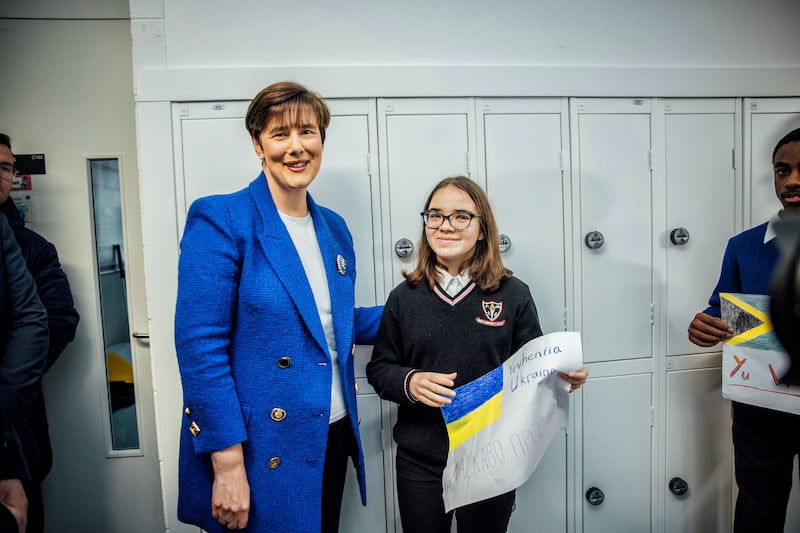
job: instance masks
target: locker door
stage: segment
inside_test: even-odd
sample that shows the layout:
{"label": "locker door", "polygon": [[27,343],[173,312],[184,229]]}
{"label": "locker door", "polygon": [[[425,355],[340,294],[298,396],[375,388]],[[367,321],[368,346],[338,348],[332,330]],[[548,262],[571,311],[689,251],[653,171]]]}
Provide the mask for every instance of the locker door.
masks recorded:
{"label": "locker door", "polygon": [[569,142],[565,137],[567,115],[562,112],[560,99],[546,100],[480,100],[478,104],[480,114],[479,135],[483,141],[484,168],[487,192],[491,202],[500,232],[507,237],[511,247],[503,253],[503,261],[518,277],[529,285],[535,301],[544,333],[565,330],[566,287],[565,282],[565,199],[562,164],[563,145]]}
{"label": "locker door", "polygon": [[582,390],[582,440],[581,444],[583,460],[582,493],[582,520],[584,533],[639,533],[651,530],[651,480],[652,430],[651,426],[652,374],[645,373],[591,379]]}
{"label": "locker door", "polygon": [[359,426],[362,446],[365,458],[365,467],[367,478],[367,507],[362,506],[359,488],[354,470],[351,469],[347,476],[342,504],[339,530],[343,532],[387,531],[386,495],[384,484],[384,467],[381,437],[382,424],[380,399],[371,388],[365,378],[357,379],[358,387],[357,402],[359,414]]}
{"label": "locker door", "polygon": [[665,523],[667,533],[723,533],[731,531],[732,503],[732,455],[730,403],[721,396],[721,368],[709,368],[666,372],[666,475],[665,484],[660,493],[665,495],[666,501]]}
{"label": "locker door", "polygon": [[[529,533],[533,530],[554,533],[567,531],[567,433],[562,429],[557,432],[539,464],[529,480],[517,489],[514,510],[511,516],[508,529],[508,533]],[[531,524],[536,524],[534,529]]]}
{"label": "locker door", "polygon": [[[376,305],[378,289],[382,291],[382,281],[376,277],[374,243],[380,242],[380,222],[371,206],[378,203],[379,193],[376,175],[373,181],[369,166],[369,154],[377,152],[377,136],[369,124],[374,124],[374,113],[368,100],[332,100],[327,102],[331,111],[331,123],[327,131],[324,156],[320,172],[309,189],[317,203],[333,209],[344,217],[353,236],[357,260],[356,305]],[[180,148],[176,156],[176,180],[179,224],[178,231],[182,235],[185,214],[193,201],[202,196],[232,192],[247,186],[261,171],[259,159],[255,156],[249,135],[244,126],[244,116],[249,102],[214,102],[216,103],[175,104],[176,144]]]}
{"label": "locker door", "polygon": [[387,273],[387,293],[402,280],[401,271],[414,269],[415,254],[400,258],[395,251],[402,239],[416,247],[422,232],[422,222],[420,216],[425,200],[435,184],[443,178],[458,175],[469,175],[471,166],[469,160],[473,155],[469,151],[475,144],[473,100],[461,99],[378,99],[379,135],[381,150],[381,172],[383,188],[388,193],[385,200],[384,227],[388,227],[391,261],[385,261],[391,270]]}
{"label": "locker door", "polygon": [[573,100],[573,174],[576,212],[580,213],[580,234],[575,236],[575,257],[581,264],[576,270],[581,280],[575,285],[580,287],[580,328],[582,332],[585,362],[652,357],[652,243],[650,146],[651,132],[650,102],[638,100],[620,101]]}
{"label": "locker door", "polygon": [[[722,257],[728,239],[736,232],[738,176],[733,160],[736,143],[737,115],[735,111],[735,99],[726,100],[696,101],[686,100],[665,102],[665,152],[667,225],[659,240],[659,245],[665,249],[667,259],[666,282],[667,354],[672,355],[719,351],[719,346],[703,349],[691,343],[687,336],[687,327],[694,315],[708,305],[708,298],[718,279]],[[687,241],[682,245],[681,229],[686,230]]]}
{"label": "locker door", "polygon": [[770,219],[782,206],[775,194],[772,166],[772,153],[777,142],[787,133],[800,126],[800,98],[791,99],[745,99],[745,186],[746,212],[745,227],[753,227]]}
{"label": "locker door", "polygon": [[[565,294],[564,188],[562,177],[562,146],[568,142],[565,130],[568,117],[560,99],[519,100],[482,99],[478,101],[478,140],[484,149],[478,153],[480,169],[485,173],[486,187],[500,231],[512,245],[503,255],[503,261],[522,280],[530,286],[545,333],[564,330]],[[567,530],[567,436],[564,430],[558,432],[531,478],[517,490],[515,509],[509,525],[509,532],[527,532],[535,522],[537,530],[556,532]]]}

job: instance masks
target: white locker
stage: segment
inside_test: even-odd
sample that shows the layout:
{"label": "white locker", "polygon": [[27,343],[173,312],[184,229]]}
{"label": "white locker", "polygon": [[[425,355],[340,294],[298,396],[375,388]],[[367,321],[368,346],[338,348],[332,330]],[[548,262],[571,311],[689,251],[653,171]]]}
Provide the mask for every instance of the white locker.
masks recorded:
{"label": "white locker", "polygon": [[666,386],[667,403],[666,426],[666,474],[662,491],[666,500],[664,519],[667,533],[726,533],[731,530],[732,510],[732,455],[730,402],[721,396],[721,369],[717,366],[709,368],[667,371]]}
{"label": "white locker", "polygon": [[403,279],[400,272],[412,270],[415,265],[415,254],[398,257],[396,247],[409,251],[408,243],[416,250],[422,229],[422,222],[419,214],[430,191],[443,178],[459,175],[469,176],[474,167],[475,139],[474,110],[471,99],[378,99],[379,135],[381,151],[381,174],[382,190],[386,191],[383,207],[384,227],[388,227],[388,241],[392,247],[388,252],[392,261],[387,260],[387,293]]}
{"label": "white locker", "polygon": [[694,315],[707,307],[708,299],[719,277],[721,260],[727,241],[740,228],[741,174],[735,161],[736,154],[741,154],[739,116],[735,99],[719,100],[668,100],[664,102],[664,165],[666,188],[666,227],[660,232],[659,247],[666,252],[665,305],[667,324],[667,355],[675,355],[719,351],[720,347],[701,348],[688,341],[687,328]]}
{"label": "white locker", "polygon": [[503,261],[522,280],[530,286],[545,333],[564,330],[566,319],[566,268],[568,259],[565,247],[566,222],[569,218],[569,211],[565,212],[569,191],[569,181],[563,165],[568,158],[568,114],[566,101],[559,99],[479,99],[477,103],[479,127],[479,167],[483,173],[483,180],[492,205],[500,233],[507,237],[510,247],[503,254]]}
{"label": "white locker", "polygon": [[[381,231],[377,209],[380,193],[377,174],[370,166],[370,154],[377,154],[377,139],[374,100],[328,100],[332,118],[326,134],[325,150],[321,170],[309,190],[316,203],[332,209],[344,217],[352,234],[357,260],[356,305],[367,306],[383,303],[383,277],[379,276]],[[182,234],[186,213],[192,201],[201,196],[232,192],[247,186],[261,171],[259,159],[255,155],[249,135],[244,126],[244,119],[249,101],[173,104],[173,134],[174,138],[177,227],[178,237]],[[364,379],[358,379],[360,391],[357,397],[365,457],[369,503],[367,508],[362,508],[354,470],[349,471],[342,509],[342,531],[379,531],[393,527],[393,516],[386,514],[386,486],[391,487],[391,470],[383,455],[381,403]],[[356,377],[363,378],[365,364],[371,354],[370,347],[359,347],[356,352]]]}
{"label": "white locker", "polygon": [[[504,263],[514,271],[515,275],[530,286],[544,332],[563,331],[566,325],[566,264],[565,239],[569,180],[565,179],[564,160],[568,160],[568,111],[566,99],[477,99],[476,104],[478,127],[479,165],[500,232],[507,237],[510,247],[503,254]],[[565,531],[567,527],[568,488],[567,481],[567,434],[562,430],[556,436],[529,481],[517,490],[515,509],[509,527],[510,532],[528,532],[533,524],[543,531]]]}
{"label": "white locker", "polygon": [[[344,217],[352,234],[357,259],[356,304],[364,306],[376,305],[383,281],[377,276],[376,249],[380,240],[380,221],[372,208],[380,199],[377,176],[370,168],[370,154],[377,154],[374,109],[369,100],[334,100],[328,102],[332,117],[326,136],[325,148],[321,170],[309,189],[316,202],[332,209]],[[232,192],[247,186],[261,171],[260,162],[254,152],[251,139],[245,128],[244,119],[249,102],[227,102],[174,104],[173,117],[176,152],[176,194],[178,205],[178,236],[182,234],[185,215],[194,200],[202,196]]]}
{"label": "white locker", "polygon": [[580,299],[579,328],[582,332],[585,362],[609,361],[652,357],[652,309],[653,297],[651,185],[651,121],[649,100],[601,100],[575,99],[572,110],[573,206],[579,217],[579,234],[574,237],[576,252],[576,292]]}
{"label": "white locker", "polygon": [[381,400],[368,383],[366,378],[358,378],[357,383],[357,402],[359,414],[358,422],[367,475],[367,507],[361,506],[359,486],[354,471],[350,472],[346,480],[342,505],[339,530],[343,532],[372,531],[388,531],[387,516],[391,517],[392,513],[387,513],[387,488],[382,477],[372,474],[384,471],[382,420]]}
{"label": "white locker", "polygon": [[628,375],[591,378],[581,390],[582,424],[581,444],[583,469],[581,480],[582,505],[581,510],[582,528],[577,529],[586,533],[639,533],[651,531],[652,509],[652,378],[652,373],[637,373]]}
{"label": "white locker", "polygon": [[756,226],[770,219],[782,206],[775,195],[774,180],[772,168],[772,153],[777,142],[786,134],[800,126],[800,98],[791,98],[779,99],[745,99],[744,107],[745,181],[745,211],[746,215],[745,228]]}

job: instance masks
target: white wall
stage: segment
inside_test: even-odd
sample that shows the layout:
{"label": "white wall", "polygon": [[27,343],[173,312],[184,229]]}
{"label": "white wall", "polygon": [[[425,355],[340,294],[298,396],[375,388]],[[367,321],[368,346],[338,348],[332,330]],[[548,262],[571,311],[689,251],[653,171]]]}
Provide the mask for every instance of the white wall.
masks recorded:
{"label": "white wall", "polygon": [[442,0],[372,1],[365,0],[270,2],[246,0],[225,7],[212,0],[133,0],[131,8],[138,101],[197,100],[212,98],[249,98],[270,81],[285,78],[299,79],[326,96],[516,96],[794,96],[800,83],[800,35],[793,26],[800,17],[800,3],[793,0],[671,0],[580,0],[446,1]]}
{"label": "white wall", "polygon": [[445,0],[366,1],[362,0],[272,2],[245,0],[223,10],[215,0],[172,0],[164,5],[168,68],[235,66],[406,65],[689,66],[798,66],[798,39],[792,36],[800,7],[795,0],[769,0],[758,2],[747,0],[533,0],[461,1]]}

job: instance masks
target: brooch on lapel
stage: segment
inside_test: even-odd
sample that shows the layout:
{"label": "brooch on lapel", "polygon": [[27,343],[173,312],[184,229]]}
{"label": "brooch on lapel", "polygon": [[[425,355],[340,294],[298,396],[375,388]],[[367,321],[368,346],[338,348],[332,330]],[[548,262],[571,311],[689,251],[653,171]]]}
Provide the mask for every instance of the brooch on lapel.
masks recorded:
{"label": "brooch on lapel", "polygon": [[340,275],[345,275],[346,271],[346,261],[342,255],[338,254],[336,258],[336,266],[337,270]]}

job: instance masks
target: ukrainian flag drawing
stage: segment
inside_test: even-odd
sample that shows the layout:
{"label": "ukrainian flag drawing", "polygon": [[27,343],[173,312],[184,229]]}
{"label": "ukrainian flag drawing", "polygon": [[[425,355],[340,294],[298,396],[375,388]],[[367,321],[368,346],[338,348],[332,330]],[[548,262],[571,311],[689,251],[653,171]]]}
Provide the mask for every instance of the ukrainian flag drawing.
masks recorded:
{"label": "ukrainian flag drawing", "polygon": [[443,500],[446,511],[505,493],[522,485],[537,467],[555,433],[568,422],[568,383],[553,374],[580,368],[582,357],[580,335],[576,332],[555,332],[531,340],[509,357],[503,364],[477,379],[458,387],[453,402],[441,408],[449,439],[449,452],[442,476]]}
{"label": "ukrainian flag drawing", "polygon": [[499,419],[502,412],[503,384],[503,374],[504,368],[502,365],[478,379],[458,388],[458,395],[459,401],[441,407],[447,428],[450,444],[450,450],[453,450]]}

